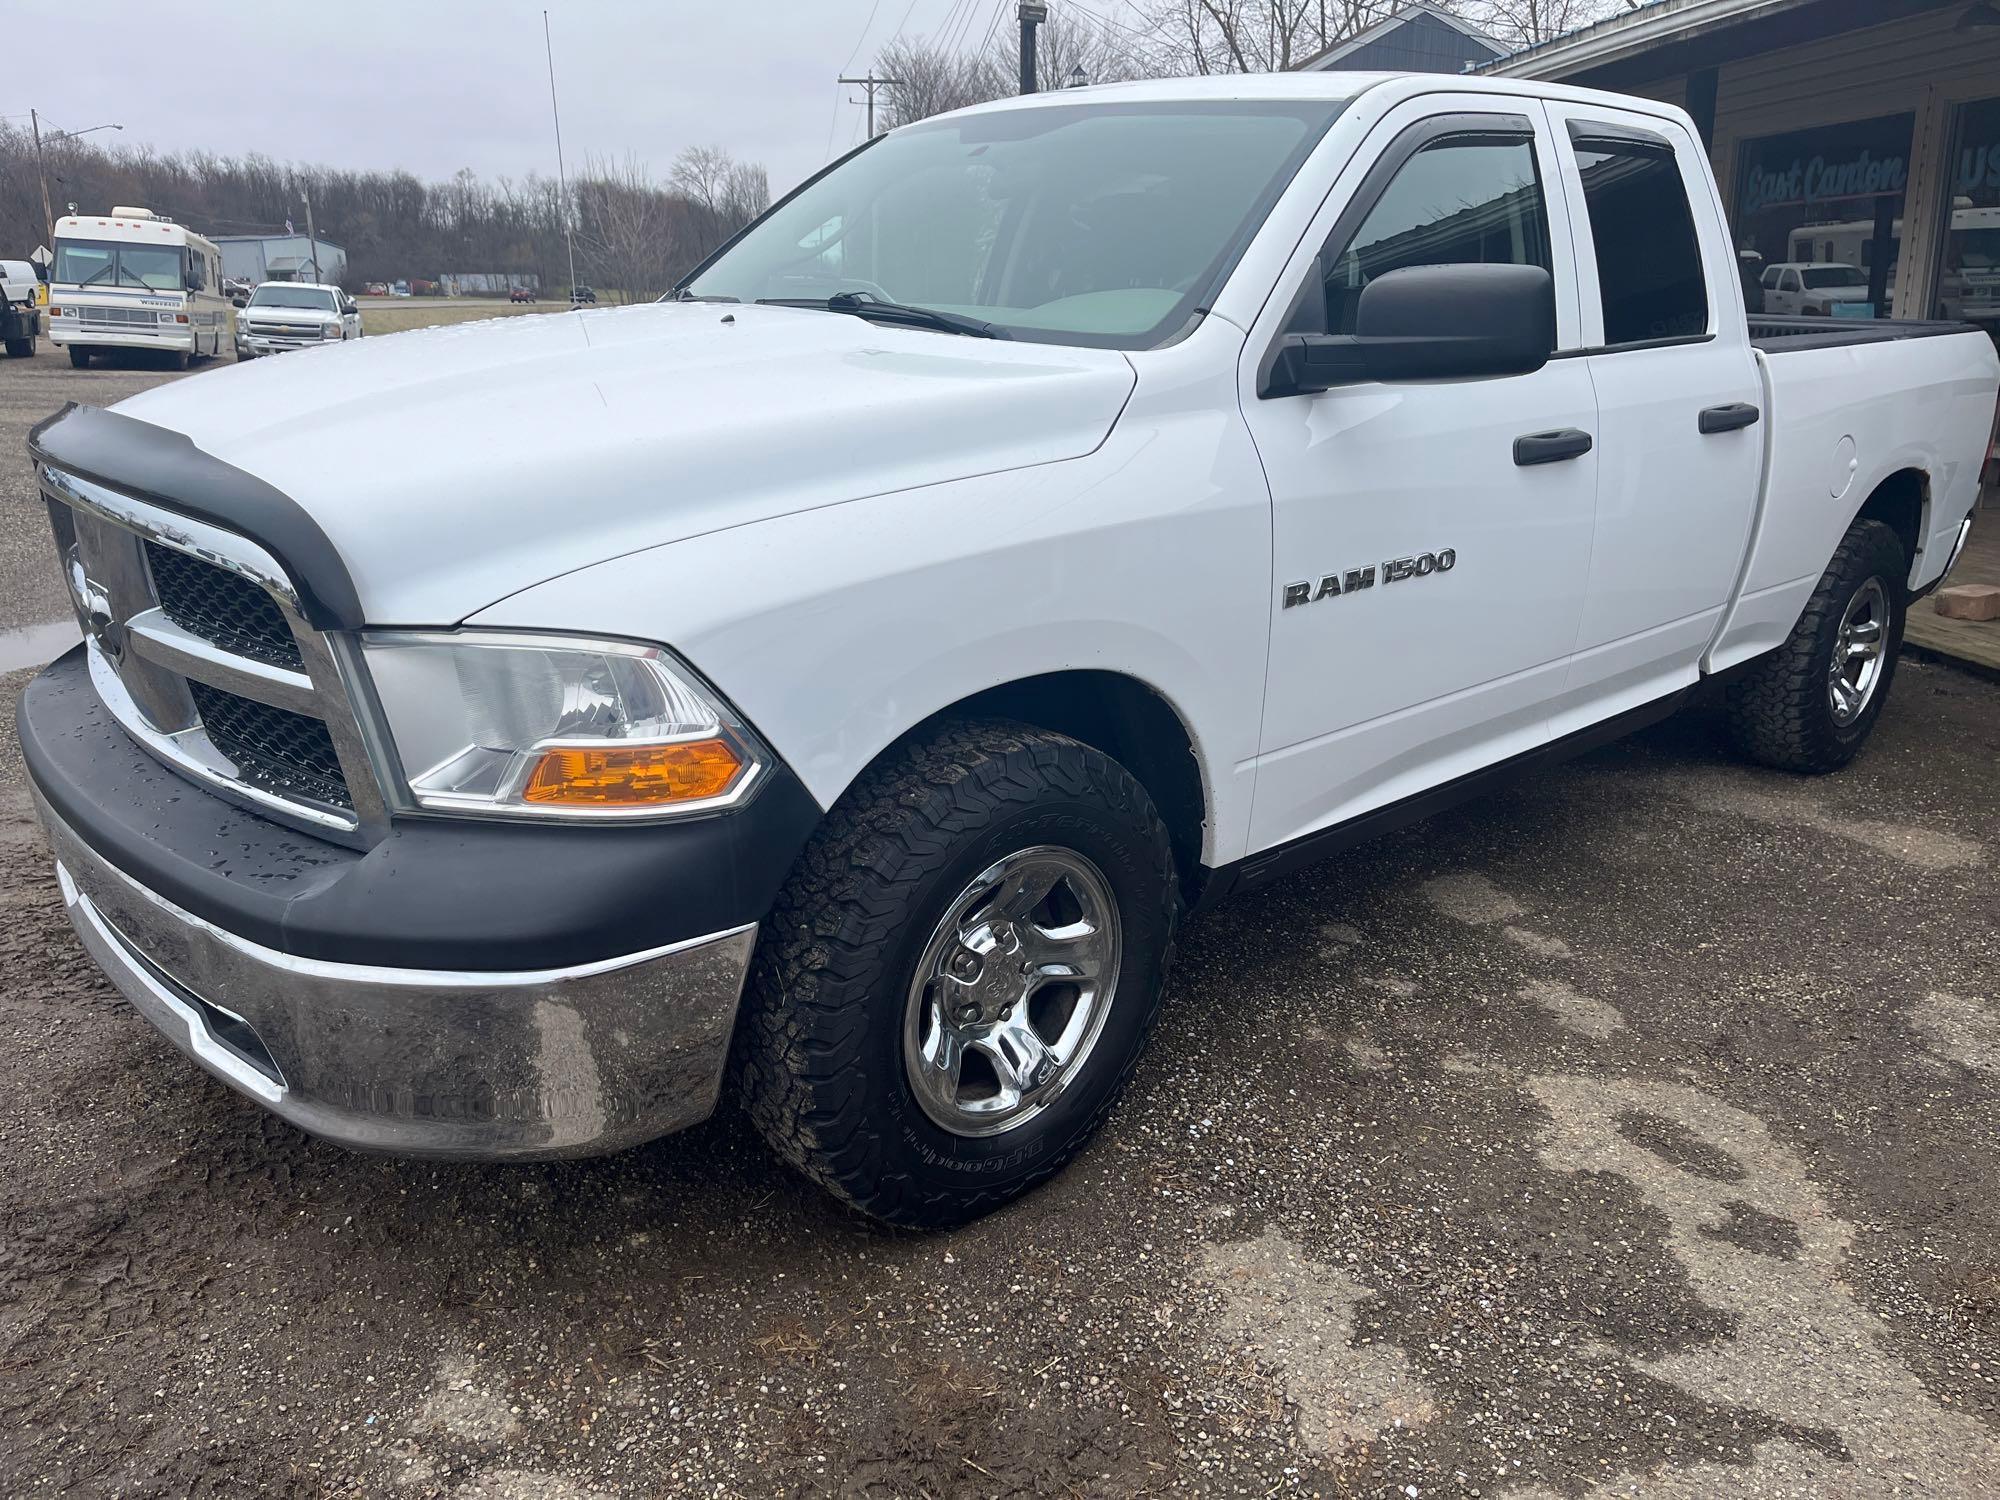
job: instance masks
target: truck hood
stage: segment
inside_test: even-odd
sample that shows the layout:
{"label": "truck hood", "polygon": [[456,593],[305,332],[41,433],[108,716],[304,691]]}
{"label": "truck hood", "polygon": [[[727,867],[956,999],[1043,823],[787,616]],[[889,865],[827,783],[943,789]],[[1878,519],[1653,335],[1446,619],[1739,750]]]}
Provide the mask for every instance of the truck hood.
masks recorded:
{"label": "truck hood", "polygon": [[687,537],[887,492],[1079,456],[1101,444],[1135,383],[1132,365],[1115,351],[983,339],[882,326],[820,310],[684,303],[492,319],[309,349],[157,387],[117,405],[118,413],[183,433],[199,448],[287,493],[314,518],[344,560],[369,623],[449,625],[518,590],[578,568]]}

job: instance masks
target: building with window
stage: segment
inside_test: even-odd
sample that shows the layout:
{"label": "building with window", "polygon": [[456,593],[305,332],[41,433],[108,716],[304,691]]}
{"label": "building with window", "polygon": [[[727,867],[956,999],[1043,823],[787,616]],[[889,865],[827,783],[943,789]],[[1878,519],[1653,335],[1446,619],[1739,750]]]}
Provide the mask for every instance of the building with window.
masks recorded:
{"label": "building with window", "polygon": [[1468,22],[1422,0],[1410,0],[1392,14],[1295,65],[1297,71],[1394,71],[1459,73],[1503,57],[1507,49]]}
{"label": "building with window", "polygon": [[1753,311],[1945,317],[1980,322],[2000,340],[2000,0],[1655,0],[1650,4],[1484,66],[1482,71],[1636,93],[1681,105],[1694,117],[1723,191],[1740,270]]}

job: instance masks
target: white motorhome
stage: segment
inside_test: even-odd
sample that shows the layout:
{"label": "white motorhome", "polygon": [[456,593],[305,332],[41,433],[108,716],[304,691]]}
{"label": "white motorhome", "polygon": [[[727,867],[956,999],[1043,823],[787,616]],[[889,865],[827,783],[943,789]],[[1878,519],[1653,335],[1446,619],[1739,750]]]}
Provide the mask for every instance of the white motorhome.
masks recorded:
{"label": "white motorhome", "polygon": [[141,207],[116,207],[108,216],[70,215],[57,221],[54,264],[50,278],[48,332],[55,345],[67,348],[73,366],[85,367],[94,350],[116,348],[166,350],[179,368],[220,353],[230,339],[229,304],[222,290],[221,260],[217,246],[199,234]]}
{"label": "white motorhome", "polygon": [[[1962,198],[1951,214],[1946,262],[1941,268],[1938,289],[1939,313],[1989,325],[2000,320],[2000,208],[1974,206]],[[1840,264],[1861,269],[1864,281],[1873,261],[1875,225],[1871,218],[1811,225],[1793,230],[1788,239],[1788,259],[1795,264]],[[1891,291],[1885,299],[1884,316],[1893,312],[1893,289],[1904,226],[1901,216],[1892,220],[1890,262],[1887,278]],[[1769,301],[1768,292],[1764,311],[1772,313],[1798,311]]]}

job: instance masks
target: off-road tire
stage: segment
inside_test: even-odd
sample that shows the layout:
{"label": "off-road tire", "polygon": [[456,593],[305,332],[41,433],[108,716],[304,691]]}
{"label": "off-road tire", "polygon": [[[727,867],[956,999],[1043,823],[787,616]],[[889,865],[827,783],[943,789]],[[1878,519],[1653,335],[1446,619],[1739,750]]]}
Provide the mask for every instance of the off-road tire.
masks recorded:
{"label": "off-road tire", "polygon": [[[961,723],[899,751],[865,774],[828,814],[787,881],[759,938],[737,1037],[735,1082],[750,1119],[775,1152],[845,1201],[880,1220],[911,1228],[947,1227],[987,1213],[1051,1177],[1083,1146],[1111,1109],[1157,1018],[1180,912],[1178,880],[1167,833],[1146,791],[1111,757],[1062,735],[1003,720]],[[1010,853],[1048,843],[1083,852],[1107,878],[1124,933],[1117,983],[1104,1029],[1073,1080],[1043,1111],[998,1135],[968,1138],[943,1129],[927,1116],[912,1092],[902,1056],[905,1007],[918,959],[947,907],[979,873]]]}
{"label": "off-road tire", "polygon": [[[1905,622],[1908,561],[1896,532],[1881,522],[1862,519],[1849,528],[1787,640],[1727,685],[1726,722],[1733,743],[1743,755],[1767,766],[1804,773],[1824,773],[1848,764],[1869,736],[1892,687]],[[1850,724],[1838,723],[1828,696],[1828,676],[1845,607],[1871,576],[1880,578],[1892,616],[1880,676],[1869,702]]]}
{"label": "off-road tire", "polygon": [[75,368],[80,369],[88,368],[91,362],[91,353],[86,349],[76,346],[69,346],[68,354],[71,365]]}
{"label": "off-road tire", "polygon": [[15,358],[25,358],[34,356],[36,352],[36,341],[33,337],[12,339],[5,341],[5,349],[7,356]]}

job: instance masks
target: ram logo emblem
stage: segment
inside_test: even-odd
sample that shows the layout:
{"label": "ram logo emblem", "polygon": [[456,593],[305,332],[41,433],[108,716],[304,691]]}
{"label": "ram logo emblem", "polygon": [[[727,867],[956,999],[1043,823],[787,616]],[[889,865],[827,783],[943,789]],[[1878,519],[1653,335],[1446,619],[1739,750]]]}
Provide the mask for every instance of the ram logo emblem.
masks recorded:
{"label": "ram logo emblem", "polygon": [[[1378,577],[1378,566],[1373,564],[1322,575],[1316,584],[1310,580],[1288,583],[1282,586],[1282,607],[1286,609],[1375,587]],[[1379,578],[1384,585],[1450,571],[1456,564],[1455,548],[1391,559],[1379,565]]]}

